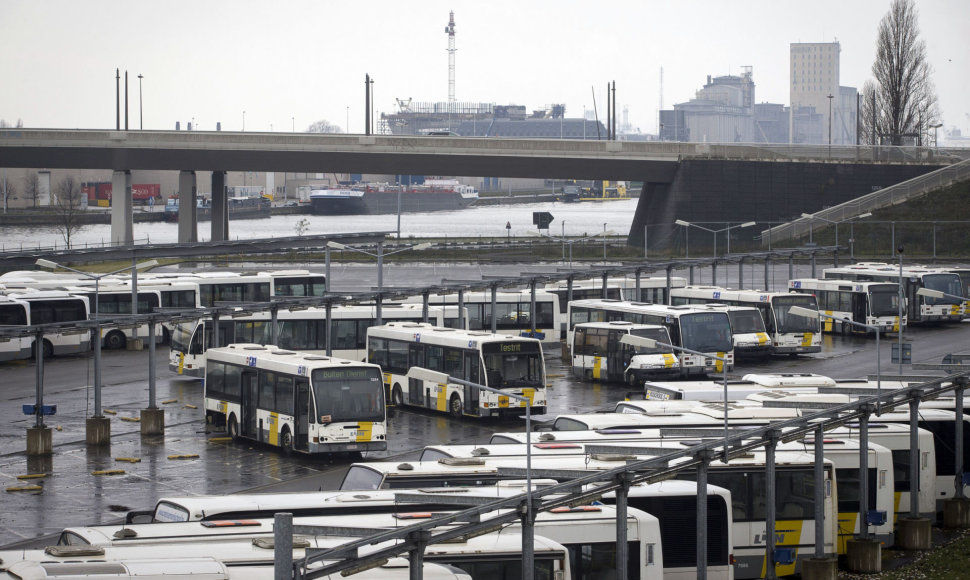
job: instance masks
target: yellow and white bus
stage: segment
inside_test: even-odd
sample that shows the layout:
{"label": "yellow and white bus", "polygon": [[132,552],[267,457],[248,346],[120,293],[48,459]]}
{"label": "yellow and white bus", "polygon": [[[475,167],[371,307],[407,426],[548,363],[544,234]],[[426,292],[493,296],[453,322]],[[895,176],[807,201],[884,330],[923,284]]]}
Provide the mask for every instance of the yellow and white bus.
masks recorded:
{"label": "yellow and white bus", "polygon": [[248,439],[279,447],[286,453],[297,452],[305,453],[356,452],[386,449],[386,409],[380,369],[377,365],[279,349],[275,347],[252,344],[236,344],[208,350],[204,398],[207,422],[226,427],[232,439]]}
{"label": "yellow and white bus", "polygon": [[[794,279],[789,281],[790,292],[814,295],[818,302],[819,311],[834,318],[824,318],[821,322],[823,332],[836,332],[844,334],[873,332],[873,330],[842,322],[843,319],[877,328],[882,332],[898,332],[900,325],[898,284],[883,282],[866,282],[826,279]],[[906,325],[906,314],[904,309],[902,321],[903,329]]]}
{"label": "yellow and white bus", "polygon": [[792,314],[788,311],[793,305],[818,311],[818,305],[814,296],[781,292],[770,292],[755,290],[734,290],[711,286],[689,286],[671,290],[671,303],[677,305],[716,303],[741,306],[751,306],[759,309],[765,324],[766,330],[771,340],[772,354],[786,354],[791,355],[821,352],[820,321]]}
{"label": "yellow and white bus", "polygon": [[[592,300],[575,300],[569,303],[568,312],[569,329],[566,342],[571,345],[573,329],[578,324],[593,322],[625,321],[641,324],[659,324],[667,328],[672,345],[695,351],[694,353],[677,351],[680,377],[687,377],[723,371],[723,365],[727,364],[728,372],[734,369],[734,351],[730,320],[727,312],[689,306],[673,306],[604,299]],[[728,361],[723,363],[714,356]]]}
{"label": "yellow and white bus", "polygon": [[[368,362],[381,366],[391,402],[398,406],[409,405],[448,413],[456,418],[464,416],[485,417],[504,415],[524,415],[527,403],[532,414],[543,414],[546,404],[546,377],[544,359],[539,340],[526,337],[437,327],[426,323],[396,322],[368,329]],[[443,384],[408,377],[408,371],[415,366],[527,398],[528,403],[489,391],[455,383]]]}
{"label": "yellow and white bus", "polygon": [[[901,272],[899,267],[887,263],[865,262],[843,267],[823,269],[823,278],[829,280],[842,280],[862,282],[883,282],[898,285],[902,282],[905,301],[904,311],[908,324],[917,324],[925,322],[958,321],[963,318],[965,311],[964,301],[955,297],[963,296],[963,287],[960,275],[948,270],[918,266],[904,267]],[[954,297],[933,298],[916,294],[920,288],[941,291]]]}
{"label": "yellow and white bus", "polygon": [[636,324],[626,321],[594,322],[578,324],[573,329],[573,344],[569,346],[572,354],[572,375],[587,380],[599,380],[624,383],[634,386],[656,378],[677,377],[680,373],[678,357],[670,347],[657,346],[650,348],[630,345],[619,342],[622,336],[628,334],[654,339],[660,343],[670,344],[670,337],[665,326],[658,325]]}

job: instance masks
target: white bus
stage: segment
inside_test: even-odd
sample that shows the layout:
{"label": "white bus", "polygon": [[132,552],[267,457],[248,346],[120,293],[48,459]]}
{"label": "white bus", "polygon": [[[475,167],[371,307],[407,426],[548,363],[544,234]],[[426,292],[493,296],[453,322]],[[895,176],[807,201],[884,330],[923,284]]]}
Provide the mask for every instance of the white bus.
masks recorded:
{"label": "white bus", "polygon": [[[366,333],[368,328],[376,324],[376,307],[372,305],[340,305],[331,308],[330,321],[331,356],[362,361],[366,359]],[[277,346],[289,350],[306,351],[316,354],[327,354],[327,309],[310,307],[302,310],[280,310],[277,314]],[[213,322],[209,316],[196,321],[175,324],[173,331],[169,356],[169,370],[174,373],[192,377],[202,377],[205,372],[205,351],[213,345]],[[219,345],[239,342],[273,344],[273,338],[270,311],[263,311],[250,314],[221,319],[219,323]],[[423,306],[414,304],[384,304],[382,308],[382,321],[423,321]],[[440,307],[428,307],[428,322],[439,326],[443,325],[445,311]]]}
{"label": "white bus", "polygon": [[709,357],[716,356],[727,360],[727,371],[734,368],[734,355],[730,321],[728,313],[684,306],[671,306],[623,301],[605,300],[577,300],[570,302],[568,311],[569,329],[566,343],[571,344],[574,325],[591,322],[626,321],[641,324],[658,324],[666,327],[673,345],[703,353],[703,356],[681,351],[677,351],[680,376],[686,377],[723,371],[723,362]]}
{"label": "white bus", "polygon": [[756,308],[749,306],[728,305],[717,303],[703,304],[704,308],[727,311],[731,324],[735,357],[764,359],[770,355],[772,350],[771,342],[761,311]]}
{"label": "white bus", "polygon": [[902,273],[903,293],[906,301],[904,311],[907,324],[941,321],[960,321],[964,315],[964,301],[954,298],[934,298],[918,295],[917,291],[922,288],[940,291],[956,296],[963,296],[963,289],[960,276],[953,272],[916,266],[904,267],[901,272],[899,267],[886,263],[861,263],[850,266],[823,269],[823,278],[830,280],[842,280],[864,282],[884,282],[898,285]]}
{"label": "white bus", "polygon": [[[11,293],[6,296],[13,301],[13,309],[19,310],[18,302],[28,303],[26,326],[35,325],[87,321],[90,317],[89,303],[86,297],[73,295],[63,291],[48,290],[27,292],[21,294]],[[64,331],[53,333],[45,333],[42,346],[44,358],[71,354],[84,353],[91,350],[91,332],[85,331],[76,332]],[[31,354],[35,352],[35,340],[32,336],[29,340]]]}
{"label": "white bus", "polygon": [[[546,341],[558,340],[561,316],[558,295],[537,289],[535,293],[535,312],[532,311],[532,293],[528,290],[508,292],[504,291],[496,292],[495,312],[493,313],[491,292],[463,292],[462,300],[468,315],[468,330],[491,332],[494,317],[496,332],[534,337]],[[428,297],[429,304],[443,306],[455,306],[459,303],[457,293],[440,295],[434,293]],[[445,326],[458,328],[460,323],[449,316]],[[418,303],[423,302],[423,295],[406,298],[406,302]]]}
{"label": "white bus", "polygon": [[[790,292],[814,295],[818,302],[819,311],[835,318],[822,318],[821,323],[823,332],[835,332],[843,334],[870,333],[874,330],[842,322],[843,319],[877,328],[882,332],[898,332],[900,325],[898,284],[879,282],[867,282],[818,279],[794,279],[789,281]],[[906,317],[904,312],[901,326],[906,327]]]}
{"label": "white bus", "polygon": [[252,344],[237,344],[208,350],[204,398],[207,422],[225,427],[232,439],[249,439],[279,447],[285,452],[324,453],[348,451],[355,452],[386,449],[386,409],[380,369],[376,365],[283,350],[275,347]]}
{"label": "white bus", "polygon": [[[161,305],[161,294],[158,290],[137,288],[137,312],[132,313],[132,294],[130,286],[114,285],[100,285],[95,293],[95,287],[66,287],[65,291],[75,295],[87,297],[92,316],[96,314],[100,318],[114,318],[136,314],[148,314]],[[149,327],[147,323],[136,326],[101,328],[102,346],[108,349],[117,350],[126,348],[129,340],[139,339],[145,342],[146,347],[149,336]],[[163,341],[163,331],[161,323],[156,323],[154,336],[157,344]]]}
{"label": "white bus", "polygon": [[[29,303],[0,294],[0,327],[8,327],[12,330],[29,325],[30,313],[30,307]],[[32,354],[33,338],[29,336],[12,336],[0,338],[0,361],[21,360],[30,358]]]}
{"label": "white bus", "polygon": [[326,293],[326,282],[325,275],[311,272],[307,270],[281,270],[266,272],[234,272],[150,273],[139,276],[138,282],[152,284],[174,282],[189,282],[197,284],[199,305],[203,307],[212,307],[218,302],[269,302],[272,297],[323,297]]}
{"label": "white bus", "polygon": [[[398,406],[409,405],[447,413],[456,418],[464,416],[482,417],[525,414],[526,405],[530,406],[530,413],[542,414],[546,406],[546,378],[544,358],[539,340],[526,337],[437,327],[424,323],[398,322],[368,329],[368,362],[379,365],[383,369],[385,382],[392,403]],[[406,376],[412,367],[418,367],[527,398],[528,403],[492,392],[461,384],[439,384]]]}
{"label": "white bus", "polygon": [[821,326],[818,320],[790,314],[789,309],[794,305],[818,311],[817,301],[810,295],[798,295],[785,292],[769,292],[753,290],[733,290],[710,286],[690,286],[672,290],[671,303],[680,305],[714,303],[755,307],[760,310],[770,339],[773,354],[787,354],[792,355],[821,352]]}
{"label": "white bus", "polygon": [[670,344],[671,339],[665,326],[638,324],[624,321],[578,323],[573,330],[573,344],[569,345],[572,356],[572,372],[574,376],[587,380],[599,380],[637,385],[656,377],[674,377],[680,374],[677,356],[670,347],[657,346],[652,348],[638,347],[620,343],[620,339],[625,333],[650,338],[665,344]]}

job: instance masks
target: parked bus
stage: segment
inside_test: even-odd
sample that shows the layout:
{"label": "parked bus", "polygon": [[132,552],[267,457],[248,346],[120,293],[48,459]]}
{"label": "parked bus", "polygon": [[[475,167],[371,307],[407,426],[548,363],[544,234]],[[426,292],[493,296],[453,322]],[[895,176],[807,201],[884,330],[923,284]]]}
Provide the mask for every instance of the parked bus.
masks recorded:
{"label": "parked bus", "polygon": [[[366,333],[368,328],[376,324],[376,307],[372,305],[340,305],[331,308],[330,317],[331,356],[362,361],[366,359]],[[302,310],[280,310],[277,314],[277,346],[286,349],[325,355],[327,351],[327,309],[310,307]],[[213,344],[213,321],[207,317],[191,322],[178,323],[174,327],[169,355],[169,371],[186,376],[201,377],[205,372],[205,353]],[[268,310],[219,320],[218,344],[223,345],[238,342],[273,344],[272,315]],[[382,321],[422,321],[424,316],[422,305],[413,304],[384,304],[382,308]],[[443,325],[446,310],[441,307],[428,307],[428,322],[439,326]]]}
{"label": "parked bus", "polygon": [[[8,327],[12,330],[29,325],[30,315],[30,304],[25,301],[12,298],[4,295],[0,295],[0,327]],[[0,340],[0,361],[21,360],[30,358],[32,354],[33,337],[29,336],[11,336],[11,337]]]}
{"label": "parked bus", "polygon": [[735,358],[762,359],[767,358],[772,352],[771,340],[769,336],[760,309],[748,306],[727,305],[718,303],[709,303],[702,306],[714,310],[722,310],[728,313],[731,324]]}
{"label": "parked bus", "polygon": [[724,362],[709,357],[716,356],[727,360],[727,371],[734,368],[734,354],[729,315],[725,312],[686,306],[671,306],[612,300],[576,300],[569,303],[568,318],[570,325],[566,344],[573,344],[573,328],[578,324],[594,322],[626,321],[639,324],[656,324],[665,326],[671,339],[670,344],[698,352],[705,355],[677,351],[680,376],[686,377],[722,371]]}
{"label": "parked bus", "polygon": [[[95,287],[66,287],[65,291],[75,295],[86,297],[91,308],[92,314],[102,318],[114,318],[136,314],[148,314],[161,305],[161,294],[158,290],[137,288],[137,311],[132,313],[132,294],[130,286],[114,285],[100,285],[95,293]],[[147,323],[136,326],[101,328],[102,346],[108,349],[117,350],[126,348],[129,340],[143,340],[146,346],[149,335],[149,327]],[[161,323],[156,323],[154,333],[156,344],[163,341],[163,332]]]}
{"label": "parked bus", "polygon": [[[546,406],[546,377],[544,360],[540,342],[534,338],[446,328],[424,323],[396,322],[368,329],[368,361],[383,368],[385,385],[394,406],[409,405],[448,413],[457,419],[464,416],[483,417],[513,414],[523,415],[528,404],[531,413],[542,414]],[[406,376],[414,366],[528,398],[528,403],[474,387],[452,383],[439,384]]]}
{"label": "parked bus", "polygon": [[671,294],[672,304],[678,305],[716,303],[741,306],[751,306],[759,309],[771,340],[772,354],[787,354],[792,355],[821,352],[820,321],[790,314],[789,309],[794,305],[818,311],[817,301],[811,295],[795,295],[783,292],[769,292],[753,290],[733,290],[710,286],[689,286],[684,288],[672,289]]}
{"label": "parked bus", "polygon": [[203,307],[212,307],[218,302],[269,302],[272,297],[323,297],[327,290],[325,275],[303,270],[281,270],[266,272],[214,272],[174,273],[149,273],[139,277],[139,283],[180,282],[192,282],[198,284],[199,305]]}
{"label": "parked bus", "polygon": [[[815,295],[818,302],[819,311],[834,318],[823,317],[821,323],[823,332],[837,332],[843,334],[871,333],[877,328],[882,332],[898,332],[900,325],[898,284],[879,282],[866,282],[819,279],[794,279],[789,281],[790,292]],[[844,323],[844,319],[875,328],[866,328]],[[906,327],[905,311],[901,326]]]}
{"label": "parked bus", "polygon": [[386,449],[386,413],[380,368],[375,365],[284,350],[276,347],[251,344],[236,344],[208,350],[204,398],[207,423],[225,427],[232,438],[253,440],[281,448],[284,452],[321,453],[344,451],[357,452]]}
{"label": "parked bus", "polygon": [[[545,284],[544,290],[556,294],[559,301],[559,310],[561,317],[561,336],[566,337],[566,317],[569,300],[601,299],[601,298],[661,304],[669,304],[668,282],[666,277],[641,277],[639,283],[640,290],[637,294],[637,284],[635,278],[623,277],[625,278],[608,278],[604,294],[602,278],[575,280],[572,285],[572,292],[570,296],[568,283],[563,281]],[[682,287],[686,286],[686,279],[679,277],[670,277],[670,288]]]}
{"label": "parked bus", "polygon": [[908,324],[942,321],[960,321],[964,315],[964,301],[950,297],[934,298],[918,295],[917,291],[922,288],[940,291],[956,296],[963,296],[963,288],[959,274],[947,271],[914,266],[901,268],[885,263],[861,263],[850,266],[823,269],[823,278],[830,280],[842,280],[862,282],[884,282],[898,285],[902,274],[905,318]]}
{"label": "parked bus", "polygon": [[587,380],[600,380],[625,383],[634,386],[656,377],[671,377],[679,375],[678,357],[670,347],[658,346],[651,348],[639,347],[621,343],[620,338],[627,333],[653,339],[661,343],[670,344],[671,340],[666,327],[659,325],[636,324],[625,321],[607,322],[594,322],[578,324],[574,327],[573,342],[568,348],[572,354],[572,372],[574,376]]}
{"label": "parked bus", "polygon": [[[19,310],[18,302],[28,303],[26,326],[47,324],[80,322],[88,320],[91,314],[87,297],[74,295],[62,291],[48,290],[9,294],[6,296],[14,301],[14,311]],[[87,331],[61,331],[59,332],[45,333],[42,346],[44,358],[71,354],[84,353],[91,350],[91,334]],[[35,340],[32,336],[29,340],[31,354],[35,352]],[[19,319],[21,314],[15,314],[15,319]]]}
{"label": "parked bus", "polygon": [[[491,332],[494,317],[496,331],[506,334],[526,335],[545,340],[558,340],[560,321],[560,310],[558,298],[555,294],[541,290],[535,291],[535,313],[532,309],[532,294],[529,290],[506,292],[496,292],[495,312],[493,313],[491,292],[465,292],[462,296],[464,306],[468,314],[468,330]],[[458,293],[443,294],[433,294],[428,297],[429,305],[448,306],[458,306]],[[444,326],[459,329],[460,321],[449,317]],[[424,301],[423,295],[406,298],[406,302],[419,303]]]}

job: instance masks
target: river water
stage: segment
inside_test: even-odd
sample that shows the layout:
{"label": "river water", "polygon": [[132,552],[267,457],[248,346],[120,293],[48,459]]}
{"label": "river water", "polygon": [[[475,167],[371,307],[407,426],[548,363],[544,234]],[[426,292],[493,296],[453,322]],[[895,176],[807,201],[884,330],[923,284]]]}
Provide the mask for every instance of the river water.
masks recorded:
{"label": "river water", "polygon": [[[560,203],[556,202],[498,205],[485,205],[450,211],[400,214],[400,237],[466,238],[471,237],[491,238],[524,237],[539,232],[533,222],[533,212],[548,212],[555,216],[548,233],[554,236],[580,236],[605,232],[625,236],[630,232],[638,198],[606,202]],[[301,221],[306,220],[305,235],[383,231],[398,232],[398,217],[395,213],[376,215],[330,216],[308,215],[279,215],[268,219],[234,220],[229,222],[230,239],[248,239],[296,236]],[[64,246],[65,242],[61,233],[53,227],[8,227],[0,229],[0,252],[41,247]],[[136,243],[177,243],[178,224],[162,222],[134,223],[134,236]],[[110,224],[85,226],[72,234],[72,246],[76,248],[104,244],[110,241]],[[198,229],[200,241],[210,240],[210,222],[200,222]]]}

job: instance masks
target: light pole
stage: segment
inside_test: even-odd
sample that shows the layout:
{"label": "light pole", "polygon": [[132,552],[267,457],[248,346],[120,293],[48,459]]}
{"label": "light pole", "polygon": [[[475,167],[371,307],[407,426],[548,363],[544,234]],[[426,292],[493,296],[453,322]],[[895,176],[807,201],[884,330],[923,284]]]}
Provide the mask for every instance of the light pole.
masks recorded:
{"label": "light pole", "polygon": [[870,211],[862,214],[843,220],[849,222],[850,226],[850,237],[849,241],[850,247],[850,260],[854,261],[854,226],[855,220],[867,218],[873,215]]}
{"label": "light pole", "polygon": [[[94,414],[92,418],[102,419],[101,398],[101,331],[99,323],[99,283],[102,278],[130,270],[136,271],[145,268],[157,265],[157,260],[151,260],[102,274],[97,274],[75,269],[46,259],[36,259],[36,265],[44,268],[53,269],[59,268],[70,271],[95,281],[94,317],[96,334],[94,342],[94,380],[95,384],[94,395]],[[137,313],[137,296],[132,306],[132,314]],[[107,442],[98,440],[97,445]],[[88,437],[90,443],[91,437]]]}
{"label": "light pole", "polygon": [[383,252],[383,241],[377,242],[377,252],[373,253],[361,248],[353,247],[328,240],[326,247],[339,250],[350,250],[365,254],[377,258],[378,264],[378,278],[377,283],[378,291],[382,290],[383,286],[383,257],[409,250],[413,250],[418,251],[430,248],[434,244],[428,243],[423,243],[398,249],[391,252]]}
{"label": "light pole", "polygon": [[[734,225],[729,225],[728,227],[715,230],[704,227],[697,224],[678,219],[674,224],[684,226],[686,229],[692,226],[712,233],[714,237],[713,256],[717,258],[717,234],[721,232],[726,232],[734,228],[741,228],[753,226],[757,222],[751,221]],[[730,235],[728,232],[727,253],[730,254]]]}
{"label": "light pole", "polygon": [[142,83],[143,75],[139,74],[137,78],[139,79],[139,110],[140,130],[143,130],[143,117],[142,110],[143,112],[142,103]]}
{"label": "light pole", "polygon": [[728,362],[727,358],[709,354],[662,342],[650,338],[638,336],[631,334],[625,334],[620,338],[620,343],[629,345],[635,347],[639,347],[651,349],[658,347],[669,348],[677,351],[700,356],[705,358],[717,360],[722,363],[722,381],[724,394],[723,398],[724,406],[724,462],[727,463],[729,458],[727,441],[729,433],[728,410],[728,401],[729,399],[727,381],[727,374]]}
{"label": "light pole", "polygon": [[827,97],[829,103],[828,126],[828,156],[831,157],[832,131],[832,105],[833,95],[830,93]]}
{"label": "light pole", "polygon": [[246,112],[244,109],[242,112],[242,132],[246,131],[245,130],[245,116]]}

